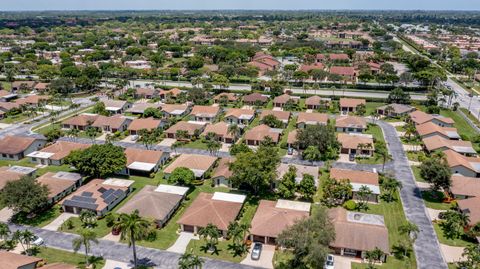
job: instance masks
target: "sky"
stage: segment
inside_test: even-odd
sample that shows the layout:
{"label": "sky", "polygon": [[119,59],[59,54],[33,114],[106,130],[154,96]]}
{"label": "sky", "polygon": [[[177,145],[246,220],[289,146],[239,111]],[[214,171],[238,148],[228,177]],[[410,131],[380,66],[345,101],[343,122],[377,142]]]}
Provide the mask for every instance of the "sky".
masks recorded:
{"label": "sky", "polygon": [[262,0],[0,0],[0,10],[5,11],[48,10],[191,10],[242,9],[275,9],[288,10],[311,9],[365,9],[370,10],[374,9],[379,10],[387,9],[394,10],[480,10],[480,0],[372,0]]}

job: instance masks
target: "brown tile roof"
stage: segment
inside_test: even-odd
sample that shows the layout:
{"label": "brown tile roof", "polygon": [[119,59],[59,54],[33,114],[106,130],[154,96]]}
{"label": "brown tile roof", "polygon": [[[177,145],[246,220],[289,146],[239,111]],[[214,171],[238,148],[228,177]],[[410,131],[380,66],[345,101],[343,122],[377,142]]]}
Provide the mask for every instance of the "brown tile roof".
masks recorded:
{"label": "brown tile roof", "polygon": [[293,144],[297,142],[297,135],[298,131],[296,130],[292,130],[292,131],[288,133],[287,142],[289,144]]}
{"label": "brown tile roof", "polygon": [[23,85],[24,85],[28,88],[33,88],[35,86],[36,82],[34,81],[15,81],[13,82],[12,83],[12,88],[19,88]]}
{"label": "brown tile roof", "polygon": [[203,106],[198,105],[194,106],[191,112],[191,115],[202,117],[208,116],[206,117],[214,117],[219,113],[220,109],[220,107],[216,106]]}
{"label": "brown tile roof", "polygon": [[38,141],[37,139],[32,137],[14,136],[7,136],[0,140],[0,153],[5,154],[18,154],[23,152],[35,142]]}
{"label": "brown tile roof", "polygon": [[221,93],[217,95],[212,99],[217,100],[221,100],[223,95],[224,96],[228,99],[226,100],[233,102],[237,100],[237,98],[235,94],[234,93],[224,92],[222,93]]}
{"label": "brown tile roof", "polygon": [[[455,194],[453,195],[458,195],[474,197],[479,197],[480,199],[480,180],[477,178],[466,177],[458,174],[455,174],[451,176],[452,184],[450,188],[451,193]],[[480,208],[480,203],[479,206]]]}
{"label": "brown tile roof", "polygon": [[0,167],[0,190],[4,188],[8,181],[15,181],[20,179],[21,177],[25,176],[25,174],[9,170],[9,167],[6,166]]}
{"label": "brown tile roof", "polygon": [[50,98],[49,96],[39,95],[31,95],[24,98],[19,99],[15,100],[16,103],[21,104],[34,104],[34,105],[38,104],[43,101],[49,100]]}
{"label": "brown tile roof", "polygon": [[366,104],[366,100],[364,99],[344,98],[340,98],[339,103],[341,108],[342,107],[351,107],[355,108],[360,105],[362,104],[364,105]]}
{"label": "brown tile roof", "polygon": [[184,111],[188,109],[188,105],[184,104],[164,104],[160,106],[162,110],[163,111],[170,114],[175,111],[182,110],[180,111]]}
{"label": "brown tile roof", "polygon": [[49,190],[49,194],[48,196],[49,198],[53,198],[76,184],[77,180],[81,180],[81,175],[72,173],[68,173],[74,175],[75,180],[74,180],[67,178],[63,178],[61,175],[64,173],[56,174],[58,173],[48,172],[47,173],[37,178],[36,181],[42,184],[47,186]]}
{"label": "brown tile roof", "polygon": [[5,90],[0,90],[0,97],[3,97],[11,94],[11,93]]}
{"label": "brown tile roof", "polygon": [[251,116],[253,117],[255,114],[255,110],[251,109],[243,109],[235,108],[232,108],[228,109],[225,115],[225,117],[234,117],[238,119],[239,118],[242,116],[246,115]]}
{"label": "brown tile roof", "polygon": [[170,94],[174,97],[178,96],[182,91],[178,88],[172,88],[174,89],[166,90],[161,90],[160,93],[162,95],[166,95]]}
{"label": "brown tile roof", "polygon": [[244,204],[240,203],[212,199],[214,194],[206,193],[201,192],[187,209],[177,222],[179,224],[201,227],[205,227],[210,223],[215,225],[221,230],[227,230],[229,223],[236,219],[243,205]]}
{"label": "brown tile roof", "polygon": [[158,89],[146,88],[137,88],[136,90],[136,94],[142,96],[151,96],[159,93],[159,91]]}
{"label": "brown tile roof", "polygon": [[458,166],[462,166],[472,171],[479,173],[480,171],[479,166],[480,168],[480,158],[476,157],[467,157],[460,154],[452,150],[446,150],[442,153],[444,153],[448,164],[450,168],[452,168]]}
{"label": "brown tile roof", "polygon": [[48,158],[54,160],[61,160],[68,156],[72,151],[77,150],[82,150],[87,148],[91,145],[72,142],[64,141],[56,141],[55,143],[40,150],[39,151],[39,152],[46,153],[51,153],[55,154]]}
{"label": "brown tile roof", "polygon": [[416,126],[416,130],[419,135],[423,137],[424,136],[431,134],[438,133],[443,135],[447,137],[451,137],[454,133],[454,137],[458,137],[458,133],[456,128],[452,127],[442,127],[432,122],[425,122],[427,123],[420,124]]}
{"label": "brown tile roof", "polygon": [[126,112],[135,113],[144,113],[144,111],[148,108],[153,108],[160,109],[161,107],[161,105],[160,104],[150,103],[134,103],[131,108],[127,109]]}
{"label": "brown tile roof", "polygon": [[62,263],[51,263],[53,264],[48,264],[41,267],[43,269],[76,269],[77,267],[73,265]]}
{"label": "brown tile roof", "polygon": [[476,197],[474,198],[464,199],[460,199],[456,200],[458,206],[461,211],[465,213],[469,216],[469,225],[473,226],[473,225],[477,224],[480,220],[480,198]]}
{"label": "brown tile roof", "polygon": [[355,74],[355,68],[353,67],[336,66],[332,66],[329,71],[331,74],[335,74],[343,76],[354,76]]}
{"label": "brown tile roof", "polygon": [[0,102],[0,108],[2,108],[6,110],[7,111],[8,111],[15,108],[18,109],[22,106],[21,105],[17,103],[7,102]]}
{"label": "brown tile roof", "polygon": [[180,121],[178,122],[169,128],[164,132],[169,133],[177,134],[175,133],[180,130],[184,130],[188,132],[189,135],[194,135],[195,131],[198,130],[202,130],[204,126],[204,125],[186,122],[184,121]]}
{"label": "brown tile roof", "polygon": [[184,167],[193,170],[197,170],[206,171],[210,169],[214,164],[217,158],[212,156],[208,156],[192,154],[182,154],[177,158],[169,165],[165,168],[164,173],[169,174],[173,172],[176,168],[180,167]]}
{"label": "brown tile roof", "polygon": [[223,157],[225,158],[220,158],[220,159],[217,166],[214,170],[213,173],[212,178],[222,177],[227,178],[227,179],[231,177],[233,173],[231,172],[229,168],[229,164],[233,162],[235,160],[232,158]]}
{"label": "brown tile roof", "polygon": [[146,150],[129,147],[130,148],[126,148],[124,152],[126,156],[127,161],[126,166],[128,166],[133,163],[136,162],[150,163],[155,164],[160,163],[160,161],[164,153],[163,151]]}
{"label": "brown tile roof", "polygon": [[346,169],[332,168],[330,171],[330,178],[337,180],[347,179],[351,181],[350,182],[354,183],[374,185],[378,186],[379,184],[379,177],[377,173],[370,172],[368,171],[352,170]]}
{"label": "brown tile roof", "polygon": [[367,122],[365,118],[356,116],[340,116],[336,118],[336,120],[335,127],[346,128],[361,128],[366,129],[367,127]]}
{"label": "brown tile roof", "polygon": [[139,131],[143,129],[149,130],[153,130],[159,128],[161,124],[161,120],[155,119],[151,117],[149,118],[138,118],[133,120],[130,124],[127,129],[130,130],[135,131]]}
{"label": "brown tile roof", "polygon": [[287,111],[268,110],[263,110],[260,116],[260,119],[263,119],[265,116],[270,115],[274,115],[277,119],[287,123],[290,117],[291,113]]}
{"label": "brown tile roof", "polygon": [[423,143],[425,147],[428,151],[434,151],[440,149],[446,148],[451,149],[458,152],[475,152],[472,144],[470,141],[454,140],[450,140],[437,135],[429,137],[427,137],[422,139]]}
{"label": "brown tile roof", "polygon": [[297,120],[297,124],[302,123],[304,123],[310,125],[322,124],[325,125],[327,124],[329,118],[327,114],[321,113],[313,113],[299,112],[298,115]]}
{"label": "brown tile roof", "polygon": [[348,55],[343,53],[341,54],[329,54],[329,59],[332,60],[348,60],[350,59]]}
{"label": "brown tile roof", "polygon": [[305,105],[320,105],[322,101],[326,102],[330,102],[332,100],[329,98],[323,98],[319,96],[310,96],[312,97],[308,97],[305,101]]}
{"label": "brown tile roof", "polygon": [[328,210],[329,217],[335,229],[335,240],[330,245],[337,248],[347,248],[364,251],[373,250],[376,246],[385,253],[390,253],[389,241],[387,228],[384,226],[372,224],[368,224],[357,222],[352,222],[347,219],[347,215],[348,211],[341,207],[337,207]]}
{"label": "brown tile roof", "polygon": [[41,91],[45,90],[49,87],[50,83],[46,83],[40,82],[36,84],[34,88],[35,89]]}
{"label": "brown tile roof", "polygon": [[422,111],[417,110],[409,114],[410,119],[416,124],[422,124],[430,121],[433,120],[433,116]]}
{"label": "brown tile roof", "polygon": [[273,99],[273,103],[278,103],[283,104],[287,103],[291,98],[295,103],[296,102],[299,100],[295,98],[292,98],[293,97],[287,94],[283,94],[283,95],[278,96]]}
{"label": "brown tile roof", "polygon": [[342,148],[353,149],[358,149],[359,144],[371,145],[371,149],[374,149],[374,145],[373,138],[365,136],[360,135],[356,135],[344,133],[338,133],[337,136],[338,141],[342,144]]}
{"label": "brown tile roof", "polygon": [[254,93],[243,96],[243,100],[244,102],[248,102],[250,103],[259,101],[260,102],[264,103],[268,101],[268,96],[263,95],[259,93]]}
{"label": "brown tile roof", "polygon": [[121,127],[126,121],[129,121],[129,119],[121,115],[116,115],[108,117],[106,116],[102,116],[100,115],[95,121],[92,125],[92,126],[100,128],[103,128],[104,126],[108,126],[113,129],[117,129]]}
{"label": "brown tile roof", "polygon": [[228,132],[229,124],[228,124],[224,122],[220,122],[216,123],[207,125],[202,134],[203,135],[205,136],[209,134],[207,133],[215,133],[217,136],[227,138],[233,138],[233,136],[232,134]]}
{"label": "brown tile roof", "polygon": [[[3,251],[0,251],[0,264],[0,269],[15,269],[30,265],[35,265],[42,260],[41,258],[23,255],[17,254],[12,252],[8,252],[1,250]],[[31,267],[34,268],[35,266]]]}
{"label": "brown tile roof", "polygon": [[265,137],[269,137],[272,138],[273,142],[277,143],[279,141],[280,137],[280,133],[271,131],[273,129],[264,124],[263,124],[252,128],[245,133],[245,140],[263,141]]}
{"label": "brown tile roof", "polygon": [[303,218],[309,218],[309,212],[276,207],[278,201],[261,200],[258,207],[252,220],[251,225],[250,233],[254,235],[262,236],[266,236],[275,238],[284,230],[288,227],[292,225],[297,221]]}
{"label": "brown tile roof", "polygon": [[326,67],[321,63],[313,63],[315,64],[307,65],[301,65],[299,69],[300,71],[307,72],[307,73],[311,70],[316,70],[314,69],[322,70]]}
{"label": "brown tile roof", "polygon": [[66,125],[83,126],[88,126],[94,123],[99,117],[99,115],[93,114],[80,114],[82,115],[75,116],[70,118],[63,121],[62,124]]}

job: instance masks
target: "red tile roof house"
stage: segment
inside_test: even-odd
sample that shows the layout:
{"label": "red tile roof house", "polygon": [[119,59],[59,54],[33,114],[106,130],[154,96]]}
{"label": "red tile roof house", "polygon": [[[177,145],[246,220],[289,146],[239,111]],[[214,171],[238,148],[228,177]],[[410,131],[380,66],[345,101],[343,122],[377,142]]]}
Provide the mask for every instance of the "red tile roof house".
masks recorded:
{"label": "red tile roof house", "polygon": [[110,133],[122,132],[126,131],[128,126],[129,126],[132,121],[132,119],[119,115],[110,116],[110,117],[100,115],[95,121],[92,125],[92,127],[95,127],[99,129],[103,132]]}
{"label": "red tile roof house", "polygon": [[325,66],[321,63],[313,63],[315,64],[301,65],[299,69],[299,70],[304,72],[308,73],[312,70],[324,70],[325,68]]}
{"label": "red tile roof house", "polygon": [[203,106],[195,105],[192,110],[190,114],[194,119],[195,121],[206,122],[213,122],[219,116],[220,112],[220,107],[216,106]]}
{"label": "red tile roof house", "polygon": [[201,192],[197,197],[185,211],[177,222],[180,226],[182,231],[197,234],[200,229],[205,227],[209,224],[213,224],[217,227],[224,237],[227,235],[228,225],[232,222],[236,220],[243,206],[246,196],[244,195],[216,192],[214,194]]}
{"label": "red tile roof house", "polygon": [[384,263],[390,250],[388,233],[383,216],[379,215],[368,214],[348,211],[341,207],[337,207],[328,210],[328,216],[334,227],[335,231],[335,240],[330,243],[330,247],[334,250],[335,254],[365,259],[367,251],[370,251],[379,248],[383,252],[387,255],[382,255],[381,259]]}
{"label": "red tile roof house", "polygon": [[64,212],[76,214],[80,214],[82,210],[87,210],[95,212],[100,217],[105,215],[124,199],[132,192],[132,188],[133,180],[128,180],[111,178],[106,180],[100,179],[94,179],[79,188],[73,193],[66,197],[62,202],[62,208]]}
{"label": "red tile roof house", "polygon": [[12,252],[8,252],[4,250],[0,251],[0,259],[1,263],[0,265],[0,269],[33,269],[37,268],[37,264],[39,264],[42,260],[42,258],[35,257],[17,254]]}
{"label": "red tile roof house", "polygon": [[162,115],[166,118],[172,118],[170,117],[180,118],[186,115],[190,112],[191,109],[189,105],[185,104],[162,104],[161,109]]}
{"label": "red tile roof house", "polygon": [[106,100],[102,102],[105,104],[105,110],[113,114],[120,114],[124,113],[127,109],[131,108],[132,104],[130,102],[119,100]]}
{"label": "red tile roof house", "polygon": [[468,226],[473,226],[480,222],[480,180],[477,178],[466,177],[459,175],[454,175],[451,177],[452,185],[449,190],[453,195],[457,203],[459,210],[465,214],[469,216],[469,221]]}
{"label": "red tile roof house", "polygon": [[357,132],[361,133],[367,129],[367,122],[365,118],[356,116],[338,116],[336,119],[335,125],[337,133],[338,132]]}
{"label": "red tile roof house", "polygon": [[460,154],[452,150],[445,150],[444,153],[448,164],[453,174],[459,174],[467,177],[480,178],[480,158],[476,157],[467,157]]}
{"label": "red tile roof house", "polygon": [[208,156],[192,154],[182,154],[178,157],[164,169],[164,175],[167,179],[175,169],[179,167],[184,167],[192,170],[197,178],[203,178],[205,174],[213,168],[217,158],[212,156]]}
{"label": "red tile roof house", "polygon": [[373,139],[371,135],[361,134],[352,134],[340,133],[336,136],[338,140],[341,145],[341,154],[352,154],[356,156],[365,157],[372,157],[374,153],[375,148]]}
{"label": "red tile roof house", "polygon": [[207,136],[212,133],[214,134],[217,141],[231,144],[235,142],[236,141],[238,137],[234,137],[234,135],[228,131],[230,125],[228,123],[224,122],[219,122],[212,124],[208,124],[205,128],[202,134],[202,136]]}
{"label": "red tile roof house", "polygon": [[223,100],[225,100],[228,102],[226,103],[231,103],[236,102],[238,98],[236,96],[234,93],[223,92],[215,96],[213,99],[215,103],[219,103]]}
{"label": "red tile roof house", "polygon": [[452,127],[441,127],[437,125],[432,122],[428,122],[416,126],[416,130],[418,134],[422,139],[434,136],[439,136],[446,139],[453,140],[460,140],[460,136],[458,133],[457,129]]}
{"label": "red tile roof house", "polygon": [[[180,140],[190,140],[195,136],[199,135],[203,132],[206,127],[207,124],[191,123],[193,122],[191,122],[180,121],[175,124],[166,130],[165,131],[167,138],[175,139]],[[178,137],[179,131],[185,131],[187,136],[183,137]]]}
{"label": "red tile roof house", "polygon": [[443,151],[450,149],[458,153],[468,157],[477,156],[477,153],[473,147],[472,143],[469,141],[456,140],[452,140],[446,139],[440,136],[433,136],[422,139],[424,149],[428,152]]}
{"label": "red tile roof house", "polygon": [[299,112],[297,118],[297,128],[301,129],[306,128],[307,125],[327,125],[329,118],[327,114],[319,113],[313,113]]}
{"label": "red tile roof house", "polygon": [[0,167],[0,190],[2,190],[9,181],[15,181],[25,176],[35,176],[36,171],[37,169],[36,168],[20,166],[4,166]]}
{"label": "red tile roof house", "polygon": [[168,98],[176,99],[177,96],[183,91],[178,88],[172,88],[174,89],[166,90],[161,90],[159,94],[160,99],[162,100],[166,100]]}
{"label": "red tile roof house", "polygon": [[329,54],[328,58],[329,58],[330,61],[333,61],[346,62],[350,61],[350,59],[348,55],[349,54],[345,54],[341,53],[343,54]]}
{"label": "red tile roof house", "polygon": [[233,172],[229,169],[229,165],[234,161],[234,158],[224,157],[225,158],[220,158],[216,167],[214,168],[212,176],[212,180],[215,186],[218,187],[226,187],[230,188],[232,187],[231,183],[229,179],[233,174]]}
{"label": "red tile roof house", "polygon": [[357,80],[356,79],[357,74],[355,68],[353,67],[336,66],[332,66],[329,71],[330,74],[333,74],[341,76],[344,80],[353,81]]}
{"label": "red tile roof house", "polygon": [[305,101],[305,104],[307,108],[308,109],[317,110],[323,107],[324,108],[329,108],[331,103],[331,99],[329,98],[323,98],[319,96],[310,96],[312,97],[308,97]]}
{"label": "red tile roof house", "polygon": [[273,201],[261,200],[253,218],[251,223],[250,236],[250,240],[254,242],[260,242],[264,244],[269,244],[276,245],[276,239],[285,229],[294,224],[301,219],[309,217],[311,204],[309,203],[284,200]]}
{"label": "red tile roof house", "polygon": [[377,203],[380,194],[379,177],[378,173],[371,172],[367,171],[354,170],[335,168],[330,169],[330,178],[337,180],[349,180],[350,184],[352,185],[353,199],[358,199],[358,193],[361,187],[364,186],[368,187],[372,191],[372,195],[368,198],[368,202]]}
{"label": "red tile roof house", "polygon": [[35,81],[14,81],[11,86],[12,92],[15,92],[21,90],[26,90],[30,91],[33,90],[36,83]]}
{"label": "red tile roof house", "polygon": [[56,141],[55,143],[48,146],[40,150],[35,151],[27,155],[33,163],[37,163],[41,165],[62,165],[64,160],[72,151],[77,150],[82,150],[91,146],[89,144],[85,144],[65,141]]}
{"label": "red tile roof house", "polygon": [[252,94],[245,95],[243,98],[243,100],[244,104],[252,106],[259,106],[264,104],[268,101],[269,97],[267,95],[263,95],[259,93],[250,93]]}
{"label": "red tile roof house", "polygon": [[291,96],[287,94],[283,94],[283,95],[278,96],[273,99],[273,106],[276,107],[283,108],[286,103],[290,100],[291,100],[295,103],[299,103],[298,102],[300,99],[300,97],[296,96]]}
{"label": "red tile roof house", "polygon": [[138,135],[140,131],[144,129],[148,131],[150,131],[161,128],[163,127],[165,123],[161,120],[156,119],[152,118],[138,118],[133,120],[130,124],[127,129],[129,131],[130,135]]}
{"label": "red tile roof house", "polygon": [[296,148],[297,138],[297,136],[298,130],[295,129],[288,133],[287,142],[287,147],[290,148]]}
{"label": "red tile roof house", "polygon": [[425,124],[423,123],[431,122],[441,127],[453,127],[455,122],[451,118],[440,116],[442,115],[436,115],[428,114],[422,111],[417,110],[409,114],[407,121],[412,122],[416,125]]}
{"label": "red tile roof house", "polygon": [[59,201],[74,191],[81,186],[82,182],[82,177],[79,173],[61,172],[57,172],[55,173],[51,172],[47,172],[47,173],[37,178],[36,181],[41,184],[47,186],[49,192],[48,197],[50,205]]}
{"label": "red tile roof house", "polygon": [[259,70],[260,75],[264,74],[268,71],[272,71],[278,69],[281,65],[281,63],[272,56],[266,54],[262,52],[257,52],[257,53],[248,64],[252,66],[257,67]]}
{"label": "red tile roof house", "polygon": [[124,152],[127,160],[125,169],[119,173],[121,174],[132,175],[146,175],[148,176],[152,173],[156,173],[162,165],[164,165],[168,160],[170,156],[169,153],[161,151],[148,150],[132,148],[126,148]]}
{"label": "red tile roof house", "polygon": [[356,112],[358,106],[362,105],[366,105],[366,100],[364,99],[360,99],[344,98],[340,98],[339,103],[341,113]]}
{"label": "red tile roof house", "polygon": [[14,102],[23,106],[39,107],[43,106],[47,103],[50,98],[50,96],[40,95],[29,95],[29,96],[15,100]]}
{"label": "red tile roof house", "polygon": [[95,122],[99,116],[99,115],[95,114],[91,114],[85,113],[67,119],[62,122],[62,128],[65,129],[72,129],[85,130]]}
{"label": "red tile roof house", "polygon": [[246,144],[250,146],[256,146],[260,145],[261,142],[265,140],[265,137],[270,137],[275,144],[279,142],[280,140],[280,136],[282,131],[281,129],[277,129],[271,128],[268,126],[264,124],[255,127],[245,132],[245,136],[244,136]]}
{"label": "red tile roof house", "polygon": [[304,173],[305,174],[311,175],[314,179],[316,187],[317,185],[318,187],[319,167],[317,166],[309,166],[296,164],[292,164],[280,163],[277,167],[276,171],[277,173],[277,178],[273,183],[273,188],[277,188],[283,177],[289,170],[290,166],[294,166],[297,170],[295,180],[298,184],[302,181]]}
{"label": "red tile roof house", "polygon": [[7,136],[0,140],[0,160],[12,160],[17,161],[22,159],[29,154],[38,150],[44,147],[47,141],[43,138],[35,137],[13,136]]}
{"label": "red tile roof house", "polygon": [[236,124],[242,127],[249,125],[253,120],[255,117],[255,110],[251,109],[250,109],[229,108],[226,112],[224,117],[224,121],[230,124]]}
{"label": "red tile roof house", "polygon": [[152,99],[158,97],[159,97],[160,90],[152,88],[139,88],[135,89],[135,97],[137,98],[141,98]]}
{"label": "red tile roof house", "polygon": [[287,127],[289,119],[290,119],[291,113],[287,111],[268,110],[263,110],[260,116],[260,120],[261,120],[268,115],[272,115],[276,117],[278,121],[279,120],[282,121],[284,125],[284,127]]}

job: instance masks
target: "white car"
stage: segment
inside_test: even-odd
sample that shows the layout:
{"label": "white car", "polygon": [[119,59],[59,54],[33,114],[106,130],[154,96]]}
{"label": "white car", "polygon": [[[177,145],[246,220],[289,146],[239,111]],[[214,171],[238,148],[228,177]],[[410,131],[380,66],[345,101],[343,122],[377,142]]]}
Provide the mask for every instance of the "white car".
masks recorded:
{"label": "white car", "polygon": [[132,135],[131,137],[131,141],[135,141],[138,140],[139,136],[137,135]]}
{"label": "white car", "polygon": [[251,259],[254,260],[259,260],[261,255],[262,249],[262,244],[260,243],[255,243],[251,252]]}
{"label": "white car", "polygon": [[325,262],[324,269],[334,269],[334,256],[332,255],[328,255]]}
{"label": "white car", "polygon": [[41,237],[35,236],[34,240],[32,241],[32,245],[36,246],[40,246],[44,244],[44,240]]}

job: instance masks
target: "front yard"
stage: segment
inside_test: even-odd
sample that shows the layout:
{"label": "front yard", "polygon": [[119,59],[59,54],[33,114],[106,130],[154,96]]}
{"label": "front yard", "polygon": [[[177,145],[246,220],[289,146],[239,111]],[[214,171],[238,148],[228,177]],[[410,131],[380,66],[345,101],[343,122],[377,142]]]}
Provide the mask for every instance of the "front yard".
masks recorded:
{"label": "front yard", "polygon": [[[35,254],[35,256],[41,258],[49,264],[56,263],[64,263],[76,266],[79,268],[85,268],[85,256],[79,253],[74,253],[56,249],[44,247],[40,247],[38,253]],[[91,259],[96,268],[102,268],[105,264],[105,260],[100,257],[96,257]]]}

